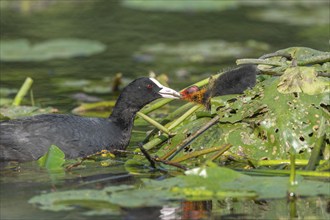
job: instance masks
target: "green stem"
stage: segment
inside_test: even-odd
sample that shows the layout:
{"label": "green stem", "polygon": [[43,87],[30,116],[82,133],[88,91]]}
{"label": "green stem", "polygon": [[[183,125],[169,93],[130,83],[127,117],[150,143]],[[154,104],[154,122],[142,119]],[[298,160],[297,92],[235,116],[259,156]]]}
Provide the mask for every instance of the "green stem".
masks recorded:
{"label": "green stem", "polygon": [[159,123],[148,116],[140,112],[137,112],[137,116],[141,117],[142,118],[146,121],[160,130],[164,132],[169,135],[170,135],[170,133],[169,129],[168,129]]}
{"label": "green stem", "polygon": [[180,145],[176,147],[177,151],[174,152],[168,159],[168,160],[172,160],[177,154],[198,137],[202,134],[208,129],[218,122],[220,118],[220,116],[218,115],[213,118],[207,123],[193,134],[188,137],[188,138],[183,140]]}
{"label": "green stem", "polygon": [[[265,174],[270,174],[274,175],[283,174],[289,175],[291,171],[289,170],[266,170],[257,169],[253,170],[240,170],[243,171],[245,173]],[[296,170],[296,174],[304,176],[317,177],[326,178],[330,178],[330,172],[324,172],[310,171]]]}
{"label": "green stem", "polygon": [[275,66],[283,66],[284,64],[285,63],[275,61],[259,59],[240,59],[236,60],[236,62],[237,65],[248,64],[259,64]]}
{"label": "green stem", "polygon": [[213,147],[197,151],[187,154],[181,157],[177,158],[173,160],[172,161],[172,162],[177,163],[193,158],[198,157],[202,155],[208,154],[217,151],[219,151],[223,153],[225,152],[224,148],[225,148],[232,145],[227,144],[219,147]]}
{"label": "green stem", "polygon": [[33,91],[34,90],[30,89],[30,96],[31,102],[31,106],[35,106],[34,95],[33,96]]}
{"label": "green stem", "polygon": [[171,130],[177,126],[181,123],[188,117],[192,114],[197,110],[203,106],[199,105],[195,105],[186,112],[176,120],[173,123],[169,124],[168,129]]}
{"label": "green stem", "polygon": [[317,135],[317,140],[313,149],[307,165],[305,169],[308,170],[315,170],[317,164],[318,166],[320,159],[320,154],[321,150],[325,145],[325,135],[326,126],[325,119],[326,118],[322,117],[320,122],[320,126]]}
{"label": "green stem", "polygon": [[174,100],[172,99],[159,99],[161,100],[157,101],[151,105],[148,105],[141,110],[140,112],[144,114],[147,114],[157,109],[158,109],[172,101]]}
{"label": "green stem", "polygon": [[226,144],[220,147],[222,148],[214,155],[209,159],[212,161],[213,161],[219,157],[233,146],[234,145],[228,144]]}
{"label": "green stem", "polygon": [[[261,160],[256,162],[256,166],[274,166],[286,164],[290,164],[290,160]],[[295,162],[296,165],[301,166],[306,166],[308,164],[308,160],[296,159]],[[322,164],[326,161],[324,160],[322,160],[321,159],[320,164]]]}
{"label": "green stem", "polygon": [[165,134],[163,134],[161,135],[156,138],[155,138],[147,143],[143,145],[143,147],[145,150],[149,150],[162,143],[168,139],[169,137],[169,135]]}
{"label": "green stem", "polygon": [[31,88],[33,81],[30,77],[27,77],[25,80],[25,81],[21,87],[19,91],[15,97],[14,101],[13,101],[12,105],[17,106],[19,106],[22,100],[29,90]]}
{"label": "green stem", "polygon": [[313,56],[309,58],[304,59],[304,60],[297,61],[297,64],[300,66],[308,65],[313,64],[317,64],[321,63],[330,62],[330,53],[327,53],[323,55]]}
{"label": "green stem", "polygon": [[[171,113],[164,119],[160,122],[161,125],[165,125],[166,124],[175,118],[179,115],[181,115],[195,105],[194,103],[189,102],[175,110],[175,111]],[[154,136],[157,133],[158,129],[156,128],[154,128],[146,137],[143,141],[144,144],[148,142],[150,138]]]}
{"label": "green stem", "polygon": [[292,186],[297,184],[296,180],[296,176],[295,161],[295,153],[291,153],[290,156],[290,185],[292,185]]}
{"label": "green stem", "polygon": [[186,112],[194,106],[195,106],[195,103],[189,102],[187,103],[170,113],[168,115],[164,120],[165,121],[161,123],[164,124],[169,122],[180,115],[181,115]]}

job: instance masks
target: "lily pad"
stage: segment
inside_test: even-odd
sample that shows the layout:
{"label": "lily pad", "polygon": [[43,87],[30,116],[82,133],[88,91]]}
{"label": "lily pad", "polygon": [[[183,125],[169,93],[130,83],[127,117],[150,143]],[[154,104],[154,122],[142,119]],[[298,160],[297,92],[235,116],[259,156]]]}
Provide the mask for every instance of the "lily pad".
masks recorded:
{"label": "lily pad", "polygon": [[[250,13],[250,17],[257,18],[258,20],[262,20],[266,21],[283,23],[283,22],[295,25],[313,26],[314,25],[325,25],[330,23],[328,18],[329,14],[328,6],[325,2],[325,5],[314,6],[312,10],[306,10],[305,8],[295,7],[290,8],[290,10],[284,10],[283,7],[274,7],[257,11],[253,11],[253,13]],[[311,6],[307,7],[310,8]]]}
{"label": "lily pad", "polygon": [[83,103],[79,106],[73,109],[72,111],[74,114],[81,115],[91,115],[95,114],[100,116],[101,115],[105,117],[109,117],[109,113],[115,105],[116,101],[100,101],[102,102],[88,103]]}
{"label": "lily pad", "polygon": [[212,164],[211,167],[200,167],[188,171],[183,175],[159,181],[148,179],[142,179],[142,183],[135,186],[130,186],[108,187],[101,190],[75,190],[59,192],[54,192],[33,197],[28,203],[38,204],[41,209],[54,211],[71,210],[78,206],[81,206],[90,210],[97,210],[101,209],[110,212],[118,210],[119,206],[128,208],[143,207],[155,207],[164,205],[172,202],[185,200],[192,201],[200,201],[216,199],[233,198],[253,198],[264,199],[285,198],[288,191],[293,191],[299,196],[330,195],[328,183],[309,180],[298,178],[298,183],[292,188],[289,183],[289,177],[267,177],[251,176],[245,175],[227,168],[218,167]]}
{"label": "lily pad", "polygon": [[10,107],[6,107],[0,108],[0,114],[8,118],[13,119],[23,117],[31,116],[40,114],[53,113],[58,111],[59,110],[50,107],[46,108],[40,108],[32,106],[8,106]]}
{"label": "lily pad", "polygon": [[297,185],[293,188],[290,186],[288,177],[253,177],[242,174],[227,168],[219,167],[204,167],[200,168],[196,168],[187,172],[188,176],[182,176],[177,178],[182,178],[185,184],[193,186],[203,186],[212,191],[216,191],[220,189],[227,190],[238,191],[255,192],[258,196],[258,198],[266,199],[273,198],[283,198],[287,196],[287,192],[294,190],[294,192],[301,196],[330,195],[328,183],[308,180],[299,177]]}
{"label": "lily pad", "polygon": [[152,45],[148,45],[142,46],[140,50],[136,53],[142,55],[147,54],[156,56],[157,58],[165,61],[168,60],[175,63],[180,62],[196,62],[200,63],[205,62],[213,62],[218,61],[224,58],[237,58],[246,56],[250,56],[256,53],[266,52],[269,48],[269,45],[265,43],[253,41],[247,41],[243,43],[235,42],[228,42],[221,40],[204,40],[206,41],[188,42],[182,42],[175,44],[170,44],[160,43]]}
{"label": "lily pad", "polygon": [[25,39],[11,40],[6,40],[0,41],[0,53],[1,61],[15,62],[44,61],[55,59],[64,59],[76,57],[81,57],[88,56],[102,52],[106,49],[105,45],[101,43],[96,41],[79,39],[70,38],[66,39],[65,38],[61,39],[56,39],[50,40],[32,45],[29,41]]}
{"label": "lily pad", "polygon": [[[109,200],[109,196],[106,190],[101,191],[95,190],[74,190],[68,191],[58,192],[36,196],[29,200],[29,203],[35,204],[39,204],[39,207],[44,210],[57,211],[67,211],[75,209],[78,206],[95,210],[99,211],[103,214],[119,214],[119,207],[111,204]],[[88,215],[88,212],[84,213]]]}
{"label": "lily pad", "polygon": [[1,87],[0,90],[0,96],[5,96],[15,94],[19,91],[17,89],[13,89]]}
{"label": "lily pad", "polygon": [[140,0],[123,0],[122,5],[130,8],[144,10],[168,11],[220,11],[233,8],[238,5],[238,1],[233,0],[229,1],[223,1],[205,0],[201,1],[187,0],[171,0],[170,2],[165,0],[154,0],[150,1]]}

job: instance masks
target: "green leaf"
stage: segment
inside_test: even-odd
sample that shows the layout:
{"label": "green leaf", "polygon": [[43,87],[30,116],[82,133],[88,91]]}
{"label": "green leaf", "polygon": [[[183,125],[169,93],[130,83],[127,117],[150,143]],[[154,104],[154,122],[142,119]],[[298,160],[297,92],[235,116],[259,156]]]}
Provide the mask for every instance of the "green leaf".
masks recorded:
{"label": "green leaf", "polygon": [[[95,190],[68,190],[70,191],[57,192],[36,196],[29,200],[29,203],[36,204],[41,204],[40,208],[44,210],[57,211],[66,211],[75,209],[74,206],[78,206],[91,209],[92,210],[96,210],[100,212],[100,214],[118,214],[119,210],[118,206],[111,204],[109,200],[109,196],[106,190],[101,191]],[[87,215],[92,212],[86,212]]]}
{"label": "green leaf", "polygon": [[232,8],[238,6],[238,1],[219,1],[209,0],[197,1],[185,0],[173,1],[169,2],[165,0],[154,0],[150,1],[138,0],[123,0],[122,3],[124,6],[135,9],[145,10],[168,11],[205,11],[220,11]]}
{"label": "green leaf", "polygon": [[180,63],[184,62],[201,63],[217,62],[218,60],[228,58],[246,56],[251,56],[256,53],[264,52],[269,49],[269,45],[265,43],[261,42],[252,41],[240,42],[229,42],[221,40],[204,40],[206,41],[188,42],[182,42],[175,44],[170,44],[160,43],[148,45],[143,45],[139,51],[137,52],[136,56],[142,56],[147,54],[155,57],[162,62],[168,62],[174,64],[179,62]]}
{"label": "green leaf", "polygon": [[329,79],[321,77],[317,77],[317,73],[314,67],[292,67],[285,70],[284,74],[280,77],[280,81],[278,85],[278,91],[282,93],[304,92],[309,95],[313,95],[328,92],[330,92],[330,83]]}
{"label": "green leaf", "polygon": [[12,119],[36,115],[40,114],[53,113],[57,111],[58,110],[50,107],[44,108],[40,108],[33,106],[6,106],[8,107],[4,107],[0,108],[0,114],[1,114],[5,117]]}
{"label": "green leaf", "polygon": [[107,187],[101,190],[74,190],[59,192],[54,192],[33,197],[29,202],[33,204],[39,204],[42,209],[56,211],[67,210],[71,210],[78,206],[82,206],[91,210],[101,210],[110,212],[118,209],[118,206],[131,208],[142,207],[150,207],[161,206],[172,202],[185,200],[192,201],[202,201],[214,199],[233,198],[254,198],[263,199],[286,198],[288,191],[293,191],[299,196],[312,196],[319,195],[330,196],[329,184],[326,182],[307,180],[301,177],[297,178],[298,183],[293,189],[289,183],[289,177],[279,177],[249,176],[227,168],[219,167],[212,163],[210,167],[200,167],[187,171],[185,175],[175,177],[162,180],[142,179],[142,183],[134,186],[123,185]]}
{"label": "green leaf", "polygon": [[45,155],[38,159],[38,162],[39,166],[46,168],[50,170],[57,170],[62,169],[62,165],[64,164],[65,160],[65,155],[63,151],[61,151],[61,149],[54,145],[51,145],[48,151]]}
{"label": "green leaf", "polygon": [[31,45],[29,41],[25,39],[12,40],[8,41],[0,41],[0,56],[2,61],[12,62],[17,61],[25,62],[34,61],[45,61],[53,59],[62,58],[70,58],[80,56],[89,56],[98,53],[102,52],[106,49],[105,45],[99,42],[90,40],[86,40],[71,38],[54,39],[33,45]]}

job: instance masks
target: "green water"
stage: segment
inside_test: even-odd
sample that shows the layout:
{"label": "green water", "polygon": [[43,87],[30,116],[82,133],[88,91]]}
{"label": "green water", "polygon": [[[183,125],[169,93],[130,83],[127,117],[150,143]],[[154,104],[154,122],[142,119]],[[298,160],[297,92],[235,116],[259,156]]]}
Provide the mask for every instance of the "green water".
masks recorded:
{"label": "green water", "polygon": [[[80,87],[63,87],[63,82],[85,79],[97,84],[102,82],[107,77],[113,77],[120,71],[126,81],[148,74],[150,70],[159,73],[167,73],[171,87],[178,90],[219,71],[235,65],[235,60],[240,57],[229,57],[212,61],[194,62],[189,61],[175,62],[170,59],[163,59],[135,56],[142,46],[163,43],[171,45],[181,42],[196,42],[208,40],[223,40],[229,42],[244,42],[253,40],[270,45],[263,53],[293,46],[304,46],[329,52],[329,30],[327,25],[302,25],[290,23],[290,16],[287,21],[265,21],[249,16],[258,10],[271,9],[273,5],[250,6],[246,5],[222,11],[199,12],[189,11],[180,12],[146,11],[123,7],[119,1],[98,0],[90,1],[59,1],[41,8],[33,4],[24,7],[22,2],[1,8],[1,40],[27,39],[34,44],[55,38],[78,38],[96,40],[106,45],[107,49],[103,52],[92,56],[67,59],[57,59],[41,62],[1,62],[1,75],[0,82],[2,88],[18,88],[28,75],[34,79],[33,91],[37,106],[43,107],[52,106],[57,108],[62,112],[68,112],[79,104],[70,95],[82,91]],[[79,209],[71,212],[55,212],[43,211],[27,203],[30,198],[41,193],[57,190],[80,188],[101,188],[108,185],[133,184],[141,177],[128,174],[123,166],[90,168],[68,173],[54,181],[50,174],[34,165],[27,164],[18,169],[1,170],[1,219],[100,219],[105,217],[90,217],[81,215]],[[329,199],[319,198],[306,198],[291,204],[284,200],[262,201],[238,201],[226,200],[214,202],[205,202],[198,205],[205,206],[203,218],[224,219],[256,218],[263,219],[287,219],[294,216],[318,219],[325,219],[329,217]],[[161,208],[122,209],[120,215],[107,216],[108,219],[152,219],[157,219],[161,214]],[[177,217],[186,216],[183,202],[178,202],[173,206]],[[145,137],[144,133],[135,132],[132,138],[132,146]],[[115,99],[117,94],[91,94],[106,99]],[[295,6],[304,12],[301,16],[307,16],[314,7],[303,7]],[[294,7],[283,7],[280,9],[290,12]],[[180,69],[187,73],[183,77],[179,75]],[[263,54],[258,52],[253,58]]]}

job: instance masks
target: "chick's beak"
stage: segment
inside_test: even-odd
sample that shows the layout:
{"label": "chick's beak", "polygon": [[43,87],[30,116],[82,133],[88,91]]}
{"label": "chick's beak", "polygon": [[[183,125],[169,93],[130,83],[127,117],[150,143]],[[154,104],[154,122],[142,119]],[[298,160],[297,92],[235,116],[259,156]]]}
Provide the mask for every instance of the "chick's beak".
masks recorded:
{"label": "chick's beak", "polygon": [[179,93],[176,91],[170,88],[163,86],[162,86],[161,90],[158,92],[161,96],[165,98],[180,99],[181,97],[180,93]]}

